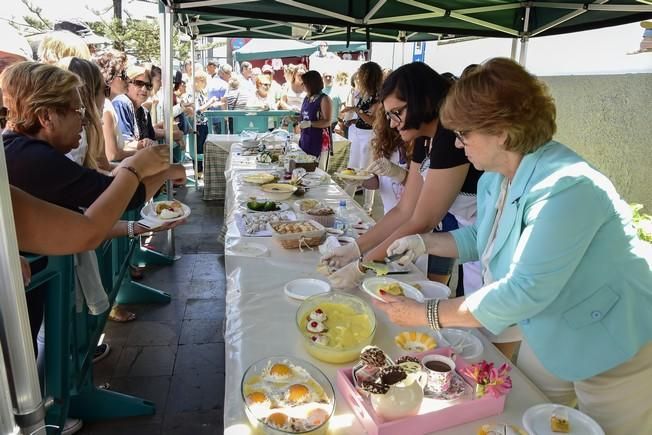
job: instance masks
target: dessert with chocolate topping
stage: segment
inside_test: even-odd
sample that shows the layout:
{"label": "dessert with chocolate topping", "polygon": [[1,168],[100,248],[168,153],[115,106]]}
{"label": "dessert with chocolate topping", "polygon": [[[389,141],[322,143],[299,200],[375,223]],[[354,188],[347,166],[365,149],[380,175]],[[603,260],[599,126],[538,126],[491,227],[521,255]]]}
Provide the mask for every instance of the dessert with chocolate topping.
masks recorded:
{"label": "dessert with chocolate topping", "polygon": [[390,386],[389,385],[373,382],[361,382],[360,387],[365,391],[372,394],[386,394],[389,390]]}
{"label": "dessert with chocolate topping", "polygon": [[420,364],[420,360],[417,358],[413,356],[407,355],[406,355],[399,357],[395,362],[396,366],[397,365],[404,362],[414,362]]}
{"label": "dessert with chocolate topping", "polygon": [[390,363],[384,351],[379,348],[375,346],[367,346],[361,351],[360,357],[361,361],[367,365],[380,368],[389,365]]}
{"label": "dessert with chocolate topping", "polygon": [[382,384],[393,385],[405,379],[407,375],[401,367],[397,366],[386,366],[381,369],[379,373],[379,377]]}

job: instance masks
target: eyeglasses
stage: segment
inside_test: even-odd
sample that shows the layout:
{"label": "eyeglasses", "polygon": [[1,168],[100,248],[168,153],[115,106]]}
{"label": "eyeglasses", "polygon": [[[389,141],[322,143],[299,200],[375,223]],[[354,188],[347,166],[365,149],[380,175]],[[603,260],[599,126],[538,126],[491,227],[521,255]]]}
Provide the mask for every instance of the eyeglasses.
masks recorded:
{"label": "eyeglasses", "polygon": [[462,143],[463,146],[467,146],[465,139],[465,136],[470,132],[468,131],[461,131],[455,130],[453,131],[458,141],[459,139],[460,143]]}
{"label": "eyeglasses", "polygon": [[107,98],[109,98],[111,93],[111,86],[107,84],[105,84],[104,87],[104,96]]}
{"label": "eyeglasses", "polygon": [[83,121],[85,119],[86,109],[82,104],[79,108],[70,108],[70,110],[77,113]]}
{"label": "eyeglasses", "polygon": [[406,110],[407,106],[408,105],[404,105],[404,106],[398,109],[387,111],[385,112],[385,116],[388,121],[393,121],[397,124],[401,124],[403,120],[400,115]]}
{"label": "eyeglasses", "polygon": [[153,88],[153,84],[149,82],[147,82],[140,80],[129,80],[129,84],[131,84],[139,88],[145,87],[150,92]]}
{"label": "eyeglasses", "polygon": [[0,128],[3,129],[6,127],[7,118],[8,114],[8,108],[4,107],[1,107],[0,110]]}

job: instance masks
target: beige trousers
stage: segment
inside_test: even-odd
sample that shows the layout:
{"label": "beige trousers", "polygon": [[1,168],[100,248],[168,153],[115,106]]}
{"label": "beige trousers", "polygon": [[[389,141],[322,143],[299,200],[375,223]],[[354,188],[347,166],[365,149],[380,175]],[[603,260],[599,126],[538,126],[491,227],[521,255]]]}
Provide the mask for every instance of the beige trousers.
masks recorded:
{"label": "beige trousers", "polygon": [[593,418],[604,430],[607,435],[652,435],[652,341],[646,345],[630,360],[614,368],[585,380],[572,382],[562,380],[545,370],[524,339],[519,352],[517,366],[553,402],[573,407],[576,402],[580,410]]}

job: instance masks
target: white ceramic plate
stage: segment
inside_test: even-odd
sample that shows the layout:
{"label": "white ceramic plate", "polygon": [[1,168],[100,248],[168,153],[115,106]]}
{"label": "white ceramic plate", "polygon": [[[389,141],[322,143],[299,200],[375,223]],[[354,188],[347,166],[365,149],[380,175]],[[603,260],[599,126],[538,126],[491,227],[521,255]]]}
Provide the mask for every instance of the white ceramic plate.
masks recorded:
{"label": "white ceramic plate", "polygon": [[300,300],[304,300],[311,296],[323,293],[329,292],[331,288],[330,284],[324,281],[310,278],[306,278],[302,279],[298,279],[288,282],[285,286],[284,290],[286,295],[292,298]]}
{"label": "white ceramic plate", "polygon": [[151,202],[146,205],[142,208],[140,213],[143,218],[150,221],[167,223],[168,222],[172,222],[187,218],[191,214],[191,210],[186,204],[180,203],[182,207],[183,213],[181,216],[169,219],[161,219],[155,212],[157,204],[162,203],[168,203],[172,201],[159,201],[157,202]]}
{"label": "white ceramic plate", "polygon": [[447,286],[441,283],[427,280],[422,280],[420,281],[412,282],[411,285],[420,290],[423,295],[427,299],[447,299],[451,293],[451,289]]}
{"label": "white ceramic plate", "polygon": [[591,418],[582,412],[572,408],[560,405],[552,404],[540,404],[527,409],[523,416],[522,421],[525,430],[529,433],[539,435],[559,435],[551,431],[550,424],[550,418],[555,408],[564,408],[568,413],[570,428],[570,434],[583,435],[604,435],[605,433],[599,425]]}
{"label": "white ceramic plate", "polygon": [[[250,201],[243,201],[240,206],[248,212],[255,213],[267,213],[270,211],[259,211],[248,208],[247,203]],[[274,201],[279,208],[278,210],[273,211],[280,212],[288,210],[289,210],[290,206],[286,203],[281,202],[277,201]],[[257,202],[261,202],[272,201],[267,199],[262,198],[256,198]]]}
{"label": "white ceramic plate", "polygon": [[266,256],[269,251],[267,247],[263,245],[258,243],[248,242],[241,242],[237,244],[232,246],[227,249],[229,254],[233,255],[249,257],[257,257]]}
{"label": "white ceramic plate", "polygon": [[383,277],[372,277],[364,280],[362,284],[362,289],[370,295],[378,300],[385,302],[385,300],[380,296],[379,291],[382,288],[394,283],[399,283],[405,296],[422,303],[425,301],[423,295],[415,288],[409,285],[391,278]]}
{"label": "white ceramic plate", "polygon": [[250,184],[261,185],[273,183],[276,178],[274,175],[267,173],[253,173],[255,174],[250,174],[242,176],[243,181]]}
{"label": "white ceramic plate", "polygon": [[335,175],[344,180],[359,181],[364,181],[370,179],[374,177],[374,174],[370,173],[365,175],[361,175],[343,174],[340,172],[336,172]]}
{"label": "white ceramic plate", "polygon": [[458,329],[445,328],[440,330],[440,334],[447,343],[452,346],[456,354],[467,360],[471,360],[479,357],[483,351],[483,345],[481,340],[469,331]]}

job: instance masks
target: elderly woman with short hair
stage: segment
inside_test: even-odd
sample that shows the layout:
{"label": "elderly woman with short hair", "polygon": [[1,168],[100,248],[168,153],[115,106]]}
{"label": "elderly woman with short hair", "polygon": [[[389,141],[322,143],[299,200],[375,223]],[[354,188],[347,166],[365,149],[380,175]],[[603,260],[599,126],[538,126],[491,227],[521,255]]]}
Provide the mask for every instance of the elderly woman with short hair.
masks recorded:
{"label": "elderly woman with short hair", "polygon": [[388,255],[405,253],[402,263],[424,253],[459,258],[461,262],[481,260],[485,286],[466,298],[430,301],[425,305],[386,294],[387,303],[376,304],[392,321],[403,326],[460,327],[484,327],[496,334],[517,323],[524,336],[519,365],[549,396],[565,388],[576,394],[580,409],[595,419],[610,434],[648,434],[652,425],[652,404],[649,399],[652,377],[652,261],[650,246],[639,240],[632,224],[632,212],[608,179],[570,149],[551,139],[556,130],[554,102],[545,85],[514,61],[498,58],[486,62],[454,85],[441,109],[442,124],[456,132],[457,144],[476,168],[487,171],[478,182],[478,216],[475,225],[444,233],[415,235],[396,240],[387,250]]}

